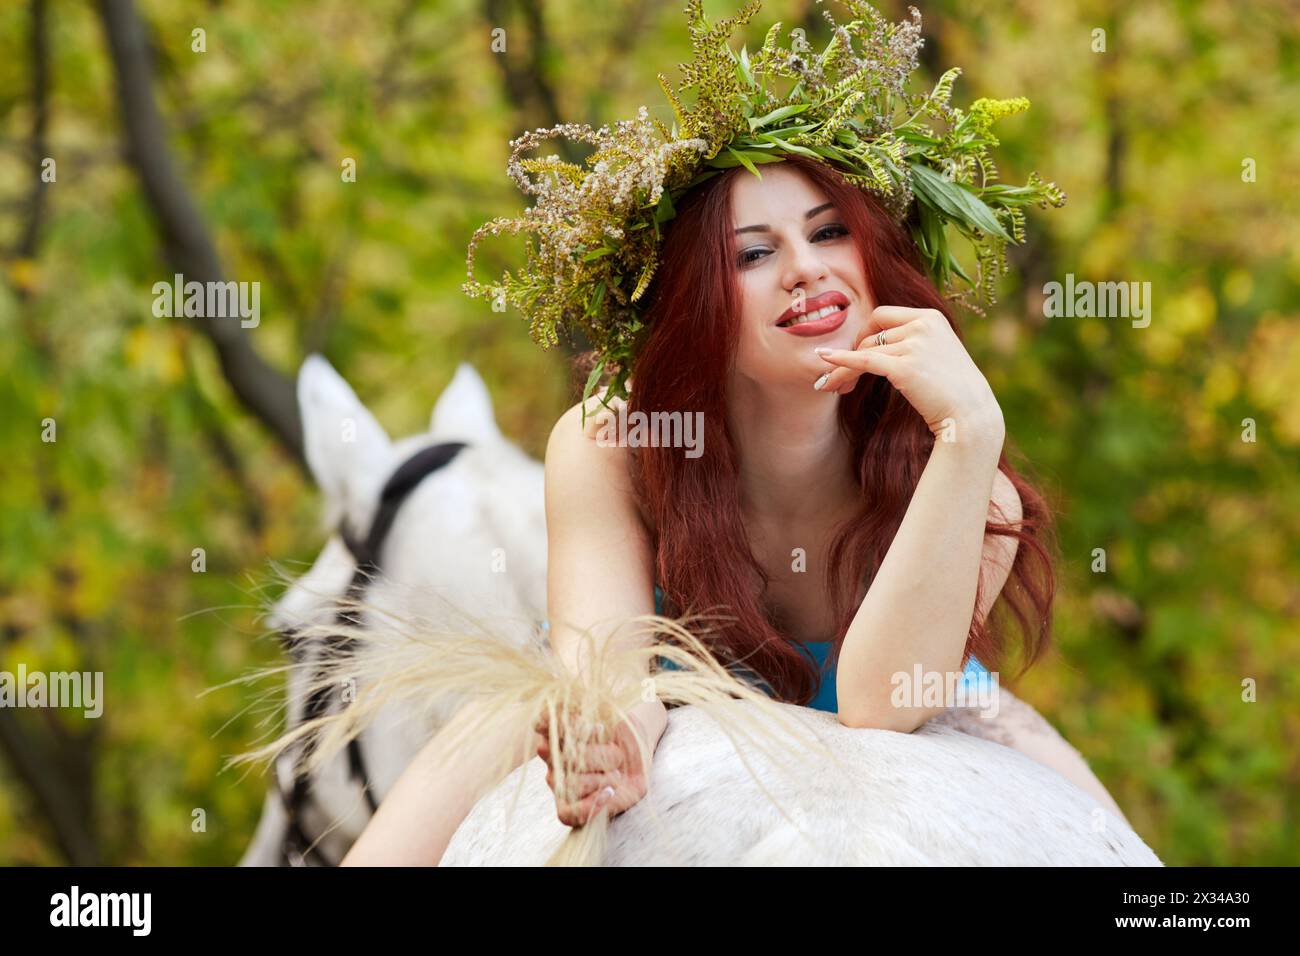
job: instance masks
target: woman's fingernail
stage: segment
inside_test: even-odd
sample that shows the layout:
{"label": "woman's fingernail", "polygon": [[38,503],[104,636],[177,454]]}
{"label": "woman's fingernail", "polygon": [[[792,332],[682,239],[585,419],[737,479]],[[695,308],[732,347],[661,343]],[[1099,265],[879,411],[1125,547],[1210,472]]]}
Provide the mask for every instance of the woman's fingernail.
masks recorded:
{"label": "woman's fingernail", "polygon": [[824,355],[829,353],[833,351],[833,349],[826,347],[818,347],[814,348],[814,352],[820,355]]}
{"label": "woman's fingernail", "polygon": [[814,390],[821,390],[828,380],[831,373],[827,372],[822,375],[814,384]]}

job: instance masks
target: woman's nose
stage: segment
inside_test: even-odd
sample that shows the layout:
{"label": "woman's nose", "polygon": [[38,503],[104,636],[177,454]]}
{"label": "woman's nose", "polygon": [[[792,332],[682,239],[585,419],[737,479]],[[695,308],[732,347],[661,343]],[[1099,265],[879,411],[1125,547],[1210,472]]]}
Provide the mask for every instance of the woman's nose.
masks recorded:
{"label": "woman's nose", "polygon": [[792,291],[801,283],[812,283],[825,276],[825,266],[814,244],[800,240],[788,246],[789,252],[786,263],[786,271],[784,277],[784,287]]}

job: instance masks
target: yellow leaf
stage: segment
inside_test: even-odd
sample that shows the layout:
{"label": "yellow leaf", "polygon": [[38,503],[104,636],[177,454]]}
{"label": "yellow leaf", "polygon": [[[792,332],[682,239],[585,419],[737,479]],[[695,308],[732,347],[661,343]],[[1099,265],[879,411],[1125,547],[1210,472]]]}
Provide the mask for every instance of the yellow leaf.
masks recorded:
{"label": "yellow leaf", "polygon": [[37,262],[30,258],[20,258],[12,261],[9,267],[9,281],[15,288],[24,292],[32,292],[37,289],[40,277],[40,271]]}

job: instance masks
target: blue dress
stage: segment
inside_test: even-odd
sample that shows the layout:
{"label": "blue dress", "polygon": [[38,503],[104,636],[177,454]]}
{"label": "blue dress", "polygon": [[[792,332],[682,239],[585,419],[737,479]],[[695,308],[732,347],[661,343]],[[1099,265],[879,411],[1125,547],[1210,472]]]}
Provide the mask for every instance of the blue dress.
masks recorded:
{"label": "blue dress", "polygon": [[[832,713],[838,713],[838,701],[836,687],[836,675],[833,669],[823,673],[817,694],[807,706],[816,709]],[[973,655],[969,657],[963,673],[962,683],[970,690],[974,690],[982,679],[987,679],[988,672]],[[824,642],[804,642],[799,645],[808,651],[820,671],[824,666],[833,642]],[[662,590],[656,585],[654,589],[655,597],[655,614],[662,614]],[[659,657],[660,666],[667,669],[678,669],[676,664],[664,658]],[[549,630],[549,620],[542,623],[543,629]]]}
{"label": "blue dress", "polygon": [[[823,673],[816,696],[807,706],[815,709],[833,713],[838,713],[838,702],[835,670],[831,669]],[[979,686],[980,679],[987,679],[988,672],[973,655],[968,658],[967,664],[963,672],[962,683],[970,692]],[[798,645],[808,651],[820,672],[824,666],[832,646],[832,641],[822,642],[803,642]],[[662,613],[662,591],[656,584],[655,589],[655,609],[657,614]],[[663,667],[669,669],[678,669],[676,664],[662,657],[658,659]],[[768,688],[762,688],[767,692]]]}

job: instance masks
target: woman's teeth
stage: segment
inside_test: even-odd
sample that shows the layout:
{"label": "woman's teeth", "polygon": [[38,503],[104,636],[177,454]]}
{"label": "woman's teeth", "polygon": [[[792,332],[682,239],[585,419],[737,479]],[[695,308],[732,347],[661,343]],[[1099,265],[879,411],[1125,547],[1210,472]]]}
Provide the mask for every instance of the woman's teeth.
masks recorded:
{"label": "woman's teeth", "polygon": [[786,321],[781,323],[782,327],[787,327],[812,321],[816,321],[841,310],[843,307],[839,305],[829,305],[818,310]]}

